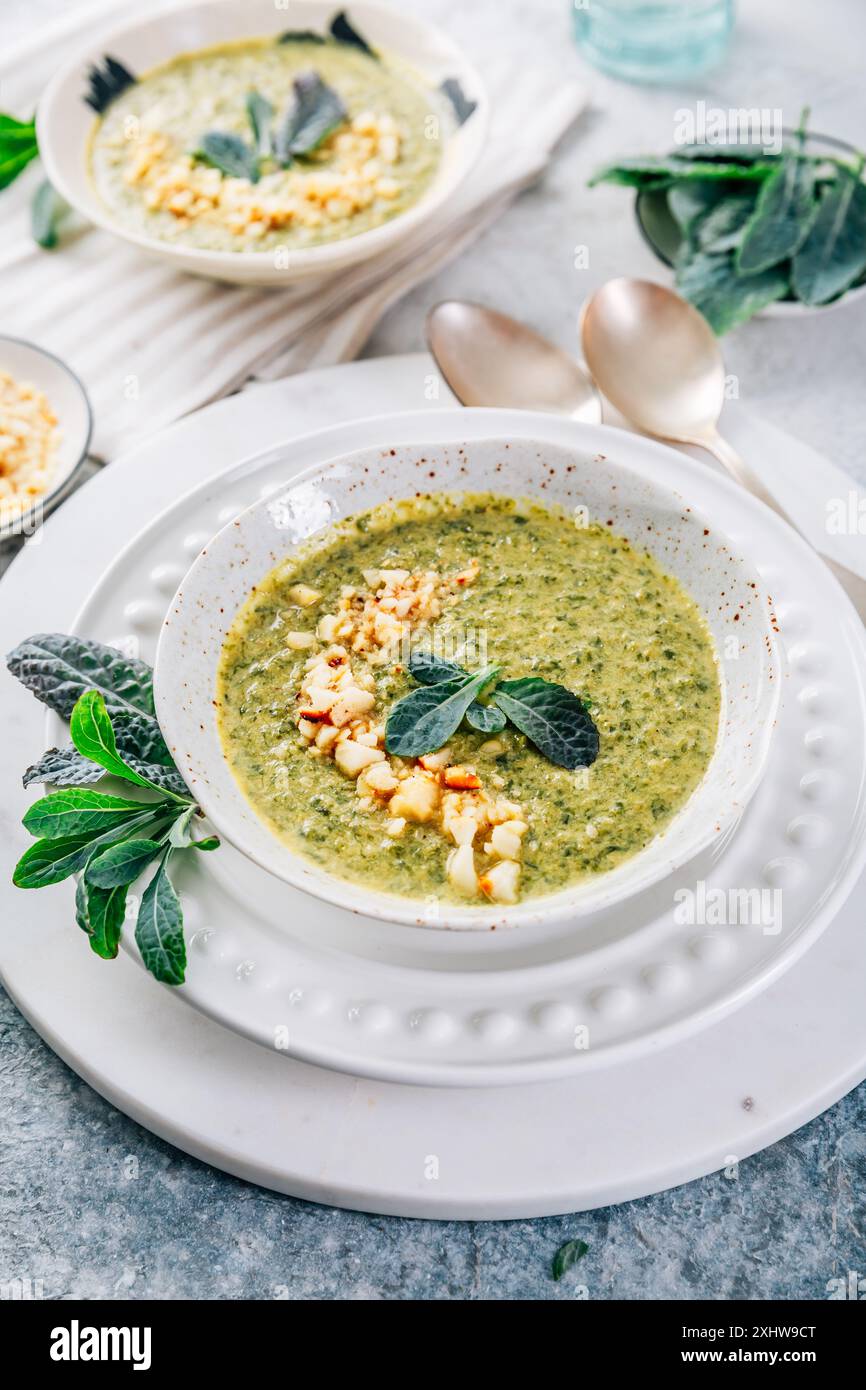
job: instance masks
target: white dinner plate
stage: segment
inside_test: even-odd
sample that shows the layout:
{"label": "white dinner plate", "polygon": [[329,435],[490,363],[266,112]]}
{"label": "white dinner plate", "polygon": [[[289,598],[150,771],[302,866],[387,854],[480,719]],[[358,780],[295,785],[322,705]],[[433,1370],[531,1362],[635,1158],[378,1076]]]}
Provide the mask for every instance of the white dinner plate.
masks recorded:
{"label": "white dinner plate", "polygon": [[[835,582],[808,546],[776,517],[714,471],[672,450],[653,451],[657,481],[689,496],[748,554],[760,556],[759,569],[771,593],[789,666],[766,776],[735,834],[636,898],[583,921],[556,922],[477,938],[374,921],[313,900],[259,870],[229,847],[180,872],[191,959],[181,997],[230,1028],[291,1056],[368,1076],[427,1085],[511,1084],[567,1076],[641,1055],[695,1033],[769,984],[815,941],[844,900],[866,855],[864,777],[866,645],[862,626]],[[200,486],[147,528],[102,578],[76,621],[77,632],[136,650],[150,660],[169,600],[189,564],[216,531],[260,494],[283,484],[300,469],[353,448],[432,438],[449,436],[451,426],[436,412],[352,423],[289,442]],[[506,412],[464,412],[465,438],[485,437],[506,423],[509,432],[538,438],[539,417]],[[545,417],[544,438],[568,445],[577,426]],[[58,720],[50,719],[49,743],[64,736]]]}
{"label": "white dinner plate", "polygon": [[[438,1218],[509,1219],[575,1211],[643,1196],[744,1159],[813,1118],[866,1076],[866,1013],[862,1008],[866,936],[861,928],[866,876],[807,955],[736,1011],[681,1043],[616,1066],[547,1085],[454,1091],[389,1085],[313,1068],[253,1045],[157,987],[127,955],[108,965],[87,951],[73,922],[70,885],[29,895],[0,882],[4,929],[0,935],[0,971],[11,996],[53,1049],[96,1090],[152,1132],[237,1176],[306,1199],[389,1214]],[[123,545],[177,493],[179,477],[195,483],[226,467],[240,450],[266,448],[284,435],[289,420],[300,430],[417,402],[417,383],[434,369],[427,357],[404,356],[327,369],[244,392],[164,430],[103,472],[46,526],[40,547],[28,547],[3,582],[0,645],[6,651],[28,632],[67,629],[93,582]],[[825,496],[845,493],[852,481],[828,460],[733,403],[726,411],[726,430],[744,455],[758,457],[763,474],[806,527],[822,519]],[[40,751],[44,721],[38,704],[2,673],[7,736],[0,748],[0,769],[6,793],[0,805],[0,829],[17,852],[27,844],[18,820],[30,798],[18,785],[22,759]],[[98,522],[109,513],[114,519],[110,532]]]}

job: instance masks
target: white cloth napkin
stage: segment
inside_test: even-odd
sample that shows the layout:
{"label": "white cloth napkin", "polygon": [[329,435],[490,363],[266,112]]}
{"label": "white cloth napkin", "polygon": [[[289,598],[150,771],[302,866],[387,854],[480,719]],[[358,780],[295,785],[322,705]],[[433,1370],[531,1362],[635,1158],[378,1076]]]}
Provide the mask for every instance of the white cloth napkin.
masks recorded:
{"label": "white cloth napkin", "polygon": [[[35,341],[64,358],[85,381],[97,418],[92,452],[105,460],[150,432],[235,389],[255,375],[271,378],[354,358],[389,305],[460,252],[497,217],[512,198],[541,175],[555,145],[585,105],[585,90],[569,83],[552,92],[543,73],[529,73],[511,66],[485,74],[492,99],[489,143],[476,170],[446,208],[385,255],[324,281],[290,290],[237,288],[182,275],[147,259],[108,234],[87,225],[69,228],[56,251],[40,250],[30,236],[29,203],[42,174],[37,163],[0,195],[0,331]],[[98,2],[0,56],[1,106],[19,116],[30,115],[48,76],[67,55],[99,33],[140,14],[140,5]]]}

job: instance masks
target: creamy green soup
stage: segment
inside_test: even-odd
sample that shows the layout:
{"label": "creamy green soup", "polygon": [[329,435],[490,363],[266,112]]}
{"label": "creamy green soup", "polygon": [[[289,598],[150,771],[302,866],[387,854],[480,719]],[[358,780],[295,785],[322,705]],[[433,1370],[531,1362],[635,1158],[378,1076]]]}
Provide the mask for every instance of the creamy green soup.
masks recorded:
{"label": "creamy green soup", "polygon": [[[276,833],[327,871],[375,888],[408,897],[508,901],[544,894],[616,867],[661,832],[700,782],[714,751],[720,718],[720,684],[713,642],[698,606],[657,561],[603,524],[579,525],[555,510],[488,494],[424,497],[357,516],[275,569],[252,593],[226,638],[219,671],[218,713],[225,754],[248,799]],[[393,703],[417,687],[405,668],[407,647],[424,642],[470,669],[499,663],[503,677],[538,676],[565,686],[586,702],[599,733],[599,757],[590,767],[570,771],[549,761],[514,727],[492,735],[462,725],[448,743],[444,765],[428,770],[382,752],[382,728]],[[330,670],[360,706],[352,736],[335,730],[343,703],[321,690]],[[436,813],[413,820],[411,789],[420,778],[438,782]],[[362,757],[379,756],[376,773],[338,765],[333,739],[341,738]],[[481,828],[454,874],[455,841],[484,800]],[[504,854],[519,866],[491,876],[506,892],[493,892],[487,879]],[[505,830],[488,822],[504,816]]]}
{"label": "creamy green soup", "polygon": [[[441,144],[450,119],[440,94],[428,89],[407,66],[330,39],[322,42],[255,39],[188,53],[140,78],[116,97],[96,125],[90,144],[90,171],[99,196],[123,224],[141,234],[187,246],[219,251],[298,250],[348,237],[379,226],[411,207],[430,185],[440,162]],[[295,80],[313,74],[337,96],[346,114],[314,148],[283,163],[273,151],[278,130],[296,101]],[[256,144],[247,103],[252,92],[270,107],[261,140],[271,146],[260,157],[254,177],[237,176],[201,157],[208,134],[235,137],[251,150]]]}

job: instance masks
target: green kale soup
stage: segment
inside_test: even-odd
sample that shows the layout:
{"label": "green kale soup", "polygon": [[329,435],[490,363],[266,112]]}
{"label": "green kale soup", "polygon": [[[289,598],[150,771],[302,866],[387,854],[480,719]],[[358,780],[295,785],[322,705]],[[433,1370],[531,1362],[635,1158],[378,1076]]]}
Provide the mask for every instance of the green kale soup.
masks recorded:
{"label": "green kale soup", "polygon": [[224,644],[218,678],[218,714],[225,755],[253,807],[290,846],[336,876],[405,897],[505,904],[549,893],[614,868],[658,835],[695,790],[713,756],[720,720],[720,681],[714,644],[698,606],[657,561],[602,524],[581,525],[557,510],[492,494],[424,495],[344,520],[272,571],[239,611]]}

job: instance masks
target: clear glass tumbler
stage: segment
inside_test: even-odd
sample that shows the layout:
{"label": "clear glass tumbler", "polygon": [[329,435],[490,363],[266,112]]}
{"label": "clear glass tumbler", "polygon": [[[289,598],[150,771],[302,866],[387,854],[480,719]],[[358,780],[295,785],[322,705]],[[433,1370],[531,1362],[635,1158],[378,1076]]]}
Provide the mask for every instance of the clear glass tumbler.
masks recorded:
{"label": "clear glass tumbler", "polygon": [[634,82],[663,83],[685,78],[703,71],[719,61],[724,56],[734,21],[734,0],[572,0],[577,41],[586,59],[599,69],[613,76]]}

